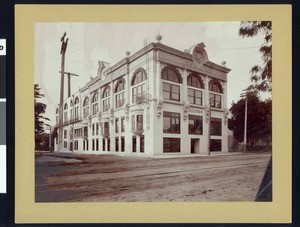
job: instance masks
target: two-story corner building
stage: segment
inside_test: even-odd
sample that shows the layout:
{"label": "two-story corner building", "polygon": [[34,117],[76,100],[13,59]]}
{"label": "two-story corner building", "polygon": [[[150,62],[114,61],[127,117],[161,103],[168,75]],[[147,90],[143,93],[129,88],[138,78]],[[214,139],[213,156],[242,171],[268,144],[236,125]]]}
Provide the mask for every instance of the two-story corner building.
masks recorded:
{"label": "two-story corner building", "polygon": [[[228,119],[227,98],[227,74],[230,70],[223,65],[219,65],[209,61],[203,42],[192,49],[192,53],[175,49],[160,43],[161,37],[157,36],[157,43],[151,43],[132,55],[127,50],[125,58],[113,66],[105,67],[103,62],[99,62],[98,75],[90,81],[82,88],[65,100],[63,108],[63,142],[56,141],[55,151],[94,154],[145,155],[149,156],[169,154],[192,154],[207,155],[211,151],[228,152],[228,146],[227,123]],[[57,125],[59,118],[59,112],[57,107],[56,115]]]}

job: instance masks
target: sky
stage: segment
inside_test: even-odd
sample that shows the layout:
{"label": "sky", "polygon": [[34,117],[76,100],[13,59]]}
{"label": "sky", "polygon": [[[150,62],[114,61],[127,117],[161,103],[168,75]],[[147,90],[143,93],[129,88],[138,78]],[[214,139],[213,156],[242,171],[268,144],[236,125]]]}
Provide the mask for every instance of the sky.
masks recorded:
{"label": "sky", "polygon": [[[162,36],[161,43],[182,51],[189,48],[198,43],[204,42],[206,51],[208,55],[209,60],[220,65],[222,61],[226,61],[226,67],[232,70],[228,73],[227,96],[227,107],[230,108],[231,104],[239,99],[243,89],[247,88],[250,83],[250,70],[253,65],[262,65],[261,55],[259,52],[259,48],[264,41],[262,34],[249,38],[243,38],[238,35],[238,31],[240,26],[240,22],[181,22],[147,23],[143,22],[115,23],[106,22],[102,23],[83,23],[79,22],[65,23],[35,23],[34,58],[34,83],[38,83],[41,88],[41,92],[45,94],[44,98],[39,100],[47,105],[45,116],[50,119],[49,125],[55,125],[55,105],[59,104],[61,57],[60,53],[61,45],[60,40],[64,32],[68,33],[65,37],[69,39],[65,57],[65,71],[75,73],[80,77],[72,77],[71,82],[71,93],[76,92],[79,88],[84,86],[91,78],[97,76],[98,65],[98,61],[101,60],[108,62],[113,65],[123,59],[128,49],[132,54],[143,48],[145,39],[147,43],[156,42],[155,38],[158,33]],[[65,77],[65,98],[67,93],[67,77]]]}

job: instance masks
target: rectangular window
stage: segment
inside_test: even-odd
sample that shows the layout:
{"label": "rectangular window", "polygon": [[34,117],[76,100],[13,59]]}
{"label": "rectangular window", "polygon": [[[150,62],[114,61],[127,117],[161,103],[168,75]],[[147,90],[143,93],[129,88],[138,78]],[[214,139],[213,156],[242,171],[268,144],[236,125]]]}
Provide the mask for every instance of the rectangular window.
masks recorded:
{"label": "rectangular window", "polygon": [[88,107],[84,107],[83,112],[84,110],[84,118],[88,118],[87,117],[89,114],[89,107],[87,106]]}
{"label": "rectangular window", "polygon": [[86,140],[86,145],[88,151],[89,149],[89,145],[88,140]]}
{"label": "rectangular window", "polygon": [[163,152],[166,153],[180,153],[180,138],[163,138]]}
{"label": "rectangular window", "polygon": [[116,94],[116,108],[122,107],[124,105],[125,101],[125,92],[121,92],[123,93]]}
{"label": "rectangular window", "polygon": [[96,123],[96,135],[99,135],[99,125],[100,124]]}
{"label": "rectangular window", "polygon": [[88,135],[88,127],[84,127],[84,137],[87,137]]}
{"label": "rectangular window", "polygon": [[95,142],[93,138],[92,140],[92,148],[93,152],[95,148]]}
{"label": "rectangular window", "polygon": [[73,110],[71,108],[70,113],[70,118],[72,121],[73,117]]}
{"label": "rectangular window", "polygon": [[125,119],[123,116],[121,119],[121,132],[125,132]]}
{"label": "rectangular window", "polygon": [[220,136],[222,135],[222,119],[218,118],[211,118],[211,122],[209,123],[211,123],[210,128],[211,130],[210,131],[211,135]]}
{"label": "rectangular window", "polygon": [[106,151],[110,151],[110,139],[107,139],[108,150]]}
{"label": "rectangular window", "polygon": [[141,84],[133,88],[132,89],[132,102],[135,103],[136,103],[137,100],[135,99],[138,97],[142,97],[140,96],[144,95],[145,91],[145,84]]}
{"label": "rectangular window", "polygon": [[99,139],[96,139],[96,151],[99,151]]}
{"label": "rectangular window", "polygon": [[108,98],[104,99],[103,100],[103,112],[105,112],[109,110],[110,106],[110,99]]}
{"label": "rectangular window", "polygon": [[140,139],[140,153],[144,153],[144,136],[141,136]]}
{"label": "rectangular window", "polygon": [[102,139],[102,151],[105,151],[105,139]]}
{"label": "rectangular window", "polygon": [[135,115],[131,116],[131,118],[132,130],[135,130]]}
{"label": "rectangular window", "polygon": [[180,115],[179,113],[167,112],[163,112],[163,132],[166,133],[171,133],[180,134]]}
{"label": "rectangular window", "polygon": [[115,118],[115,133],[119,133],[119,118]]}
{"label": "rectangular window", "polygon": [[136,150],[136,138],[134,135],[132,138],[132,152],[134,152],[135,154]]}
{"label": "rectangular window", "polygon": [[143,130],[143,115],[137,115],[137,130]]}
{"label": "rectangular window", "polygon": [[119,139],[117,136],[115,139],[115,151],[118,152],[119,150]]}
{"label": "rectangular window", "polygon": [[94,103],[92,107],[93,109],[93,115],[96,115],[98,112],[98,103]]}
{"label": "rectangular window", "polygon": [[201,116],[193,115],[189,115],[189,134],[191,134],[202,135],[203,133],[203,117]]}
{"label": "rectangular window", "polygon": [[211,107],[212,107],[216,108],[221,109],[221,95],[209,93],[211,94],[209,94],[210,102]]}
{"label": "rectangular window", "polygon": [[79,106],[75,107],[75,116],[74,120],[78,120],[79,118],[79,113],[78,115],[79,111],[79,107],[77,107]]}
{"label": "rectangular window", "polygon": [[163,83],[163,95],[164,99],[172,100],[176,101],[180,101],[180,86],[178,85],[171,84],[164,82]]}
{"label": "rectangular window", "polygon": [[188,99],[191,104],[202,105],[202,91],[189,88],[188,91]]}
{"label": "rectangular window", "polygon": [[74,142],[74,150],[78,150],[78,141],[76,139]]}
{"label": "rectangular window", "polygon": [[64,130],[64,139],[67,139],[67,130]]}
{"label": "rectangular window", "polygon": [[109,134],[109,122],[104,122],[104,134]]}
{"label": "rectangular window", "polygon": [[92,127],[92,134],[94,137],[95,133],[95,124],[93,122]]}
{"label": "rectangular window", "polygon": [[210,142],[210,151],[222,151],[222,140],[218,139],[211,139]]}
{"label": "rectangular window", "polygon": [[125,138],[123,135],[121,138],[121,152],[124,152],[125,150]]}
{"label": "rectangular window", "polygon": [[64,112],[64,122],[67,122],[68,121],[67,112]]}
{"label": "rectangular window", "polygon": [[64,148],[67,148],[67,141],[64,141]]}
{"label": "rectangular window", "polygon": [[83,140],[83,150],[85,150],[85,140]]}

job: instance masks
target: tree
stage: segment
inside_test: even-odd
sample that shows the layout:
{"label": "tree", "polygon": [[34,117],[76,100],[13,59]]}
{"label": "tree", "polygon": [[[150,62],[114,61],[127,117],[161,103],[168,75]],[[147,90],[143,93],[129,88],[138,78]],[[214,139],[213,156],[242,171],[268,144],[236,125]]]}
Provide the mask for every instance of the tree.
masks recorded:
{"label": "tree", "polygon": [[48,118],[43,116],[45,114],[46,108],[46,104],[37,101],[37,100],[45,96],[44,95],[43,93],[42,95],[40,91],[41,89],[38,84],[34,84],[34,99],[35,117],[35,144],[37,148],[37,144],[41,142],[41,134],[45,133],[44,132],[44,121],[47,120],[47,121],[49,120]]}
{"label": "tree", "polygon": [[[258,98],[257,93],[249,93],[248,96],[247,126],[247,145],[253,145],[260,139],[269,144],[271,142],[272,134],[272,101],[273,100],[269,99],[262,101]],[[233,131],[234,137],[240,142],[242,142],[244,138],[244,132],[245,110],[245,98],[241,98],[237,103],[233,103],[230,109],[232,115],[229,119],[228,124],[229,129]]]}
{"label": "tree", "polygon": [[251,89],[255,89],[259,91],[265,91],[272,92],[272,25],[271,21],[242,21],[239,31],[239,35],[243,37],[251,37],[255,36],[259,33],[264,33],[264,42],[260,48],[260,53],[262,54],[263,66],[256,65],[252,67],[250,71],[251,75],[251,80],[255,83],[248,88]]}

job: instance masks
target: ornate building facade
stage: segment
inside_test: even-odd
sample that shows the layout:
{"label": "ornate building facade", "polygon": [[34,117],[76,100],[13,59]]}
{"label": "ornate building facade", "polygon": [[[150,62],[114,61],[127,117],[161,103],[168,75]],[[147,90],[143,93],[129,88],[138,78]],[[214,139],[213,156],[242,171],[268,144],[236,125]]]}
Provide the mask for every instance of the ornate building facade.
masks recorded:
{"label": "ornate building facade", "polygon": [[[55,151],[94,154],[144,155],[149,156],[172,154],[193,154],[206,155],[210,152],[228,152],[228,136],[227,127],[228,119],[227,98],[227,74],[231,71],[223,65],[219,65],[209,61],[204,44],[199,44],[192,49],[192,54],[188,50],[180,51],[160,43],[161,37],[157,36],[157,43],[151,43],[132,55],[127,51],[124,59],[112,66],[108,66],[103,62],[99,62],[98,75],[90,81],[82,88],[64,101],[63,112],[63,141],[56,141]],[[59,110],[57,105],[56,110],[57,125],[59,120]]]}

